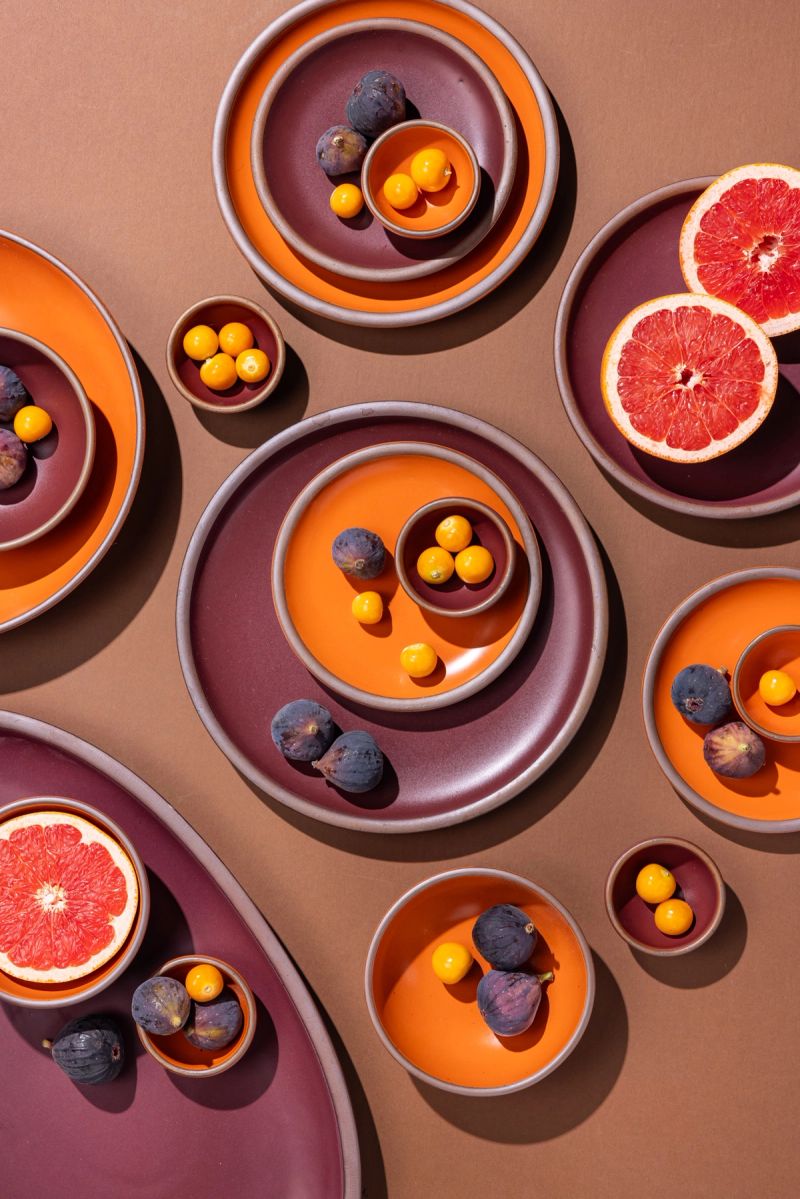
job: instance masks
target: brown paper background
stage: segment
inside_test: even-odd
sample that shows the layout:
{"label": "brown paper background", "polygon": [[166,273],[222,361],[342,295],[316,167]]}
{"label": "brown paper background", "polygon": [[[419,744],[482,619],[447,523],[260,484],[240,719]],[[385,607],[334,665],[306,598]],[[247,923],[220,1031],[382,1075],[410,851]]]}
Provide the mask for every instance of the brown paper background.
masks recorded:
{"label": "brown paper background", "polygon": [[[546,236],[509,283],[488,300],[453,320],[414,330],[372,334],[297,318],[266,293],[228,237],[213,195],[209,148],[215,108],[230,69],[253,37],[284,7],[274,1],[31,1],[3,13],[1,224],[45,246],[81,274],[109,305],[140,358],[148,405],[148,452],[142,488],[120,540],[94,575],[58,608],[0,641],[0,689],[5,706],[61,725],[104,748],[143,776],[188,818],[239,878],[282,938],[339,1032],[362,1135],[365,1191],[369,1199],[504,1194],[579,1196],[783,1197],[798,1193],[798,837],[759,839],[709,828],[681,803],[661,775],[644,739],[638,687],[645,655],[661,621],[688,592],[720,572],[757,564],[799,564],[796,512],[755,523],[697,523],[638,509],[603,478],[573,433],[560,404],[551,360],[555,310],[569,268],[591,234],[620,207],[655,186],[760,159],[798,164],[797,87],[800,11],[790,0],[674,0],[670,3],[487,0],[486,6],[528,49],[563,112],[563,177]],[[315,824],[256,797],[206,735],[184,688],[174,643],[174,598],[183,549],[206,502],[248,449],[302,416],[354,401],[382,398],[434,401],[480,415],[523,440],[561,476],[589,518],[611,562],[612,636],[602,702],[563,759],[538,785],[491,816],[451,830],[410,837],[360,836]],[[598,955],[598,1001],[589,1033],[572,1058],[543,1084],[506,1100],[475,1101],[446,1096],[416,1084],[383,1050],[370,1025],[361,988],[363,961],[373,929],[390,903],[408,886],[446,866],[481,863],[522,872],[556,893],[574,913]],[[641,837],[669,833],[695,839],[714,856],[731,888],[727,922],[705,950],[667,964],[639,963],[611,930],[604,911],[603,881],[615,854]],[[294,352],[279,396],[262,411],[220,420],[197,415],[168,383],[163,350],[173,320],[191,301],[221,291],[265,298]]]}

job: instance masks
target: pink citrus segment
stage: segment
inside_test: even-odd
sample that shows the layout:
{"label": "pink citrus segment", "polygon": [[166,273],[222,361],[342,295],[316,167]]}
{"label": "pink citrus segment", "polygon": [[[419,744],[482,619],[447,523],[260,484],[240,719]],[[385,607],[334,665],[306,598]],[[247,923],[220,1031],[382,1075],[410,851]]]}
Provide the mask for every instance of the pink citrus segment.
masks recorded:
{"label": "pink citrus segment", "polygon": [[777,389],[778,369],[774,347],[757,323],[737,308],[714,297],[682,294],[656,298],[630,312],[611,335],[602,359],[601,380],[603,398],[610,417],[631,444],[652,455],[677,462],[698,463],[719,456],[745,441],[759,426],[769,411]]}
{"label": "pink citrus segment", "polygon": [[97,826],[67,811],[32,811],[0,823],[0,969],[22,980],[41,983],[68,982],[84,977],[108,961],[128,938],[138,908],[138,886],[134,867],[119,843]]}
{"label": "pink citrus segment", "polygon": [[783,165],[762,163],[745,165],[723,175],[706,189],[692,207],[682,227],[679,250],[682,274],[690,291],[713,295],[731,302],[751,315],[771,337],[800,328],[800,171]]}

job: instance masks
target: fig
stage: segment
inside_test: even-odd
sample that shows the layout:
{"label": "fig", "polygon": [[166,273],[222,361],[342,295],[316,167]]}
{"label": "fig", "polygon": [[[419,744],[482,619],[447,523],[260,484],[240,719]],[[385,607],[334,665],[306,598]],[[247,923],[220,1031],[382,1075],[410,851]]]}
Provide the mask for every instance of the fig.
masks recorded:
{"label": "fig", "polygon": [[9,367],[0,364],[0,421],[10,422],[21,408],[31,403],[30,396],[18,375]]}
{"label": "fig", "polygon": [[183,1028],[188,1018],[190,1009],[190,999],[188,993],[182,983],[168,976],[156,976],[141,983],[136,989],[132,998],[132,1014],[134,1021],[148,1033],[159,1035],[167,1035]]}
{"label": "fig", "polygon": [[477,990],[477,1003],[481,1015],[491,1030],[499,1037],[508,1037],[518,1035],[526,1031],[534,1021],[540,1004],[543,992],[542,984],[553,979],[552,971],[539,975],[491,970],[480,979]]}
{"label": "fig", "polygon": [[704,738],[703,751],[705,761],[714,772],[725,777],[738,778],[747,778],[753,775],[764,766],[766,756],[764,742],[749,726],[739,721],[734,721],[709,732]]}
{"label": "fig", "polygon": [[27,452],[23,443],[11,430],[0,428],[0,490],[8,489],[17,483],[22,476],[27,465]]}
{"label": "fig", "polygon": [[361,579],[371,579],[377,577],[385,566],[385,547],[381,538],[375,533],[361,527],[353,527],[342,531],[332,542],[332,556],[335,563],[345,574]]}
{"label": "fig", "polygon": [[108,1017],[88,1015],[71,1021],[64,1026],[53,1041],[43,1040],[42,1045],[51,1051],[54,1062],[72,1081],[85,1085],[95,1085],[114,1080],[119,1075],[124,1063],[124,1047],[119,1029],[114,1021]]}
{"label": "fig", "polygon": [[475,922],[472,932],[473,943],[478,951],[496,970],[514,970],[523,965],[530,957],[536,944],[538,934],[530,917],[518,907],[508,904],[500,904],[487,909]]}
{"label": "fig", "polygon": [[322,758],[313,762],[313,767],[321,772],[328,782],[345,791],[356,793],[368,792],[378,786],[383,776],[384,762],[383,754],[370,734],[364,731],[357,730],[339,735]]}
{"label": "fig", "polygon": [[345,125],[335,125],[322,134],[316,145],[316,161],[329,178],[344,174],[359,171],[367,151],[367,142],[361,133]]}
{"label": "fig", "polygon": [[299,699],[285,705],[273,716],[271,724],[271,736],[276,747],[287,759],[308,762],[321,758],[336,738],[336,727],[329,710],[314,701]]}
{"label": "fig", "polygon": [[226,989],[213,1001],[206,1003],[192,1002],[190,1015],[183,1031],[188,1040],[198,1048],[208,1050],[220,1049],[231,1043],[240,1033],[243,1023],[243,1013],[237,997],[230,989]]}
{"label": "fig", "polygon": [[709,725],[718,723],[728,718],[732,710],[732,701],[729,685],[724,671],[704,664],[695,664],[683,668],[673,680],[671,691],[672,703],[685,718],[693,723]]}
{"label": "fig", "polygon": [[373,138],[406,118],[406,94],[402,83],[390,73],[384,70],[373,70],[366,73],[355,86],[346,106],[346,116],[351,126],[366,137]]}

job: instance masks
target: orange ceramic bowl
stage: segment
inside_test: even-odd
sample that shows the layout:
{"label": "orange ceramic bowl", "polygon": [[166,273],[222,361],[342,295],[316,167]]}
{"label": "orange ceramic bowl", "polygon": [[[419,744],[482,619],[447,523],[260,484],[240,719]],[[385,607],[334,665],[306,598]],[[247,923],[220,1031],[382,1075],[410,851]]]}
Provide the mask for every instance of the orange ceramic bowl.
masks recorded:
{"label": "orange ceramic bowl", "polygon": [[[400,236],[412,238],[433,238],[452,232],[469,216],[477,202],[481,184],[480,168],[474,151],[464,137],[449,127],[434,121],[413,120],[403,122],[387,130],[373,142],[362,165],[361,184],[365,203],[374,216],[390,231]],[[439,148],[449,160],[453,173],[447,185],[438,192],[420,192],[415,204],[404,210],[396,210],[385,197],[383,187],[388,178],[395,173],[410,174],[411,162],[417,153],[428,148]]]}
{"label": "orange ceramic bowl", "polygon": [[765,631],[751,641],[741,654],[734,669],[731,687],[734,703],[743,720],[764,738],[787,743],[800,743],[800,693],[791,700],[781,706],[772,706],[765,702],[759,693],[759,682],[762,675],[769,670],[784,670],[796,683],[800,683],[800,625],[783,625]]}
{"label": "orange ceramic bowl", "polygon": [[[423,881],[400,898],[381,921],[371,944],[366,964],[365,983],[368,1009],[380,1039],[394,1058],[418,1079],[443,1090],[471,1096],[500,1095],[518,1091],[543,1079],[570,1055],[586,1029],[593,1005],[595,981],[591,950],[573,918],[551,894],[522,877],[499,870],[476,868],[452,870]],[[538,973],[552,969],[556,977],[547,985],[533,1026],[518,1037],[498,1038],[486,1025],[475,1002],[478,982],[489,966],[473,948],[471,933],[476,918],[488,908],[498,903],[514,903],[530,915],[539,933],[531,963]],[[430,958],[435,947],[446,940],[460,942],[471,950],[476,961],[462,982],[448,987],[433,972]]]}
{"label": "orange ceramic bowl", "polygon": [[77,800],[59,797],[40,797],[19,799],[0,808],[0,822],[30,811],[43,810],[61,810],[75,814],[96,825],[120,844],[132,863],[138,885],[139,899],[137,912],[129,935],[115,955],[95,971],[70,983],[39,984],[19,979],[0,971],[0,1000],[29,1008],[54,1009],[81,1003],[98,995],[120,977],[133,961],[141,946],[147,926],[150,909],[149,885],[145,866],[130,840],[118,825],[98,810]]}
{"label": "orange ceramic bowl", "polygon": [[184,984],[189,971],[196,965],[207,964],[216,966],[223,976],[226,988],[234,993],[242,1009],[243,1023],[239,1036],[231,1043],[218,1050],[205,1050],[195,1047],[181,1031],[165,1036],[151,1035],[137,1025],[137,1032],[144,1049],[168,1071],[185,1077],[210,1078],[228,1070],[243,1058],[254,1038],[257,1016],[255,999],[249,986],[239,972],[222,960],[206,955],[189,954],[171,958],[153,974],[170,976]]}

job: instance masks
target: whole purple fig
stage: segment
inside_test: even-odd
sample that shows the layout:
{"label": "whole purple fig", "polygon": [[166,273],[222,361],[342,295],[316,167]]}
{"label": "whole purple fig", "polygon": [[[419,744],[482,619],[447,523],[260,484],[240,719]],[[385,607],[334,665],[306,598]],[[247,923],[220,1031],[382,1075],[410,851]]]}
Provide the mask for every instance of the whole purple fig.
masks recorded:
{"label": "whole purple fig", "polygon": [[385,547],[380,535],[361,527],[351,527],[340,532],[332,543],[332,556],[336,566],[346,574],[362,579],[371,579],[377,577],[383,570],[385,563]]}
{"label": "whole purple fig", "polygon": [[353,793],[364,793],[377,787],[383,777],[384,761],[383,754],[370,734],[364,731],[354,730],[338,737],[322,758],[312,763],[313,767],[321,772],[328,782],[341,789]]}
{"label": "whole purple fig", "polygon": [[481,1015],[489,1027],[497,1036],[506,1037],[518,1035],[526,1031],[535,1019],[543,994],[542,984],[553,979],[552,971],[540,975],[490,970],[479,982],[477,992],[477,1003]]}
{"label": "whole purple fig", "polygon": [[0,421],[11,422],[19,410],[31,402],[29,394],[18,375],[9,367],[0,364]]}
{"label": "whole purple fig", "polygon": [[402,83],[390,73],[384,70],[374,70],[366,73],[355,86],[346,106],[346,115],[350,125],[368,138],[377,137],[380,133],[404,120],[406,115],[406,94]]}
{"label": "whole purple fig", "polygon": [[23,475],[27,465],[27,452],[23,443],[11,430],[0,428],[0,490],[5,490],[15,485]]}
{"label": "whole purple fig", "polygon": [[704,738],[703,751],[705,761],[714,772],[725,777],[736,778],[749,778],[764,766],[766,756],[765,747],[761,738],[743,722],[735,721],[722,726],[708,733]]}
{"label": "whole purple fig", "polygon": [[337,125],[328,129],[319,139],[316,146],[316,159],[318,164],[329,177],[359,171],[367,152],[367,143],[362,134],[345,125]]}
{"label": "whole purple fig", "polygon": [[529,960],[536,944],[538,934],[530,917],[518,907],[507,903],[494,906],[482,913],[473,926],[472,937],[476,949],[496,970],[515,970]]}
{"label": "whole purple fig", "polygon": [[683,716],[692,723],[711,725],[726,719],[732,713],[732,701],[729,685],[723,670],[702,664],[693,664],[682,669],[673,681],[671,689],[672,703]]}
{"label": "whole purple fig", "polygon": [[321,757],[335,740],[336,728],[330,712],[317,702],[303,699],[298,699],[287,704],[274,715],[271,722],[271,736],[276,747],[286,759],[309,762]]}
{"label": "whole purple fig", "polygon": [[230,1044],[239,1034],[243,1025],[243,1014],[241,1006],[236,996],[230,989],[225,989],[215,1000],[205,1003],[192,1002],[189,1017],[183,1029],[184,1034],[191,1043],[198,1048],[208,1050],[220,1049]]}

